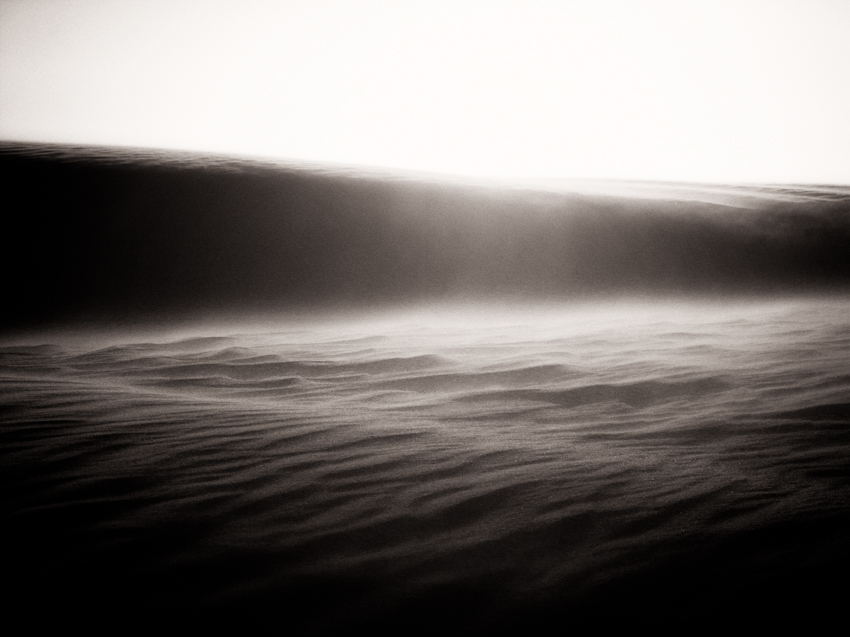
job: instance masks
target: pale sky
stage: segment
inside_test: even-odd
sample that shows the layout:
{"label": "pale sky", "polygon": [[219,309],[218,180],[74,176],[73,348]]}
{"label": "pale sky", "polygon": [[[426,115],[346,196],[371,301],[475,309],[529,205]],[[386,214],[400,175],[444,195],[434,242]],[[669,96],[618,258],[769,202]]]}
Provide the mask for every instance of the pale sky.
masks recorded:
{"label": "pale sky", "polygon": [[0,139],[172,148],[499,177],[594,177],[712,181],[788,181],[850,184],[850,0],[516,1],[316,0],[267,2],[247,0],[0,0]]}

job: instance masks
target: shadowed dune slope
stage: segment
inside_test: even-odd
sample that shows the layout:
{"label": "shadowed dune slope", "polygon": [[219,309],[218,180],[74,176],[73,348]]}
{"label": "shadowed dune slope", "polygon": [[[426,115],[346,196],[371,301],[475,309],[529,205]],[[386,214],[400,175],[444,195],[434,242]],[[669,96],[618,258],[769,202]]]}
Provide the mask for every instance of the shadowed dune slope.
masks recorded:
{"label": "shadowed dune slope", "polygon": [[734,187],[721,197],[696,197],[697,186],[668,187],[666,195],[628,196],[621,187],[614,195],[528,187],[507,188],[416,177],[142,151],[13,144],[0,144],[6,210],[2,246],[4,328],[72,319],[118,320],[124,317],[357,306],[440,299],[513,298],[555,299],[632,294],[766,294],[847,288],[850,281],[850,188]]}

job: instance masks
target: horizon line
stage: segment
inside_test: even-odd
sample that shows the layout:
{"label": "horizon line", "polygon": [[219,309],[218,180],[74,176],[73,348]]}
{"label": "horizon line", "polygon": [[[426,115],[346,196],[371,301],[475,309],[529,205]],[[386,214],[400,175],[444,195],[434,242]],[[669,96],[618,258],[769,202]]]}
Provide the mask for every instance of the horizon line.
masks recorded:
{"label": "horizon line", "polygon": [[0,137],[0,147],[19,146],[102,152],[136,152],[197,159],[210,159],[250,163],[261,166],[322,171],[336,171],[353,176],[353,171],[380,176],[408,178],[421,178],[431,182],[435,180],[476,185],[518,187],[549,190],[563,182],[562,186],[598,183],[633,185],[709,187],[715,186],[786,187],[796,186],[850,189],[850,180],[845,182],[831,181],[728,179],[696,179],[688,178],[582,175],[524,175],[498,176],[449,170],[443,171],[429,169],[311,158],[300,158],[278,155],[192,148],[153,146],[115,143],[52,141]]}

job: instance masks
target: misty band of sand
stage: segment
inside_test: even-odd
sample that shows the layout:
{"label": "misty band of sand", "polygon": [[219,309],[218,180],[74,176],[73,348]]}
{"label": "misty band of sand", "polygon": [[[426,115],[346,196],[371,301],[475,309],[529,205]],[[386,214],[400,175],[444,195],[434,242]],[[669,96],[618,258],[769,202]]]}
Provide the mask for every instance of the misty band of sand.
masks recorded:
{"label": "misty band of sand", "polygon": [[78,626],[116,632],[171,626],[281,633],[506,634],[665,628],[680,634],[701,626],[763,628],[798,622],[811,629],[842,616],[850,557],[850,263],[850,189],[834,186],[738,186],[606,184],[498,186],[214,158],[4,144],[1,155],[11,205],[3,254],[4,315],[0,367],[0,471],[4,563],[10,613],[36,626]]}
{"label": "misty band of sand", "polygon": [[425,302],[568,300],[642,294],[670,296],[769,295],[847,290],[850,285],[850,190],[846,187],[734,186],[588,183],[584,184],[526,184],[495,186],[404,173],[392,174],[334,167],[303,167],[219,157],[159,152],[5,143],[0,144],[0,161],[8,200],[2,257],[5,310],[2,323],[9,328],[70,320],[112,322],[185,316],[203,318],[313,309],[370,308]]}

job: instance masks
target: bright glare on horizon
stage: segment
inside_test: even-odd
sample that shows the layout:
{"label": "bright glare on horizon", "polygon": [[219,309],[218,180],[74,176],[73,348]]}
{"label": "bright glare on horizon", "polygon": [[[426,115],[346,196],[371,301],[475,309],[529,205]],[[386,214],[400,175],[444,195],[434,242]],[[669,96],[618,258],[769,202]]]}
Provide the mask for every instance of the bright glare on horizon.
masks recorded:
{"label": "bright glare on horizon", "polygon": [[718,181],[781,181],[850,183],[850,3],[841,0],[565,1],[312,0],[280,2],[205,0],[0,0],[0,135],[1,139],[174,148],[497,177],[594,177]]}

